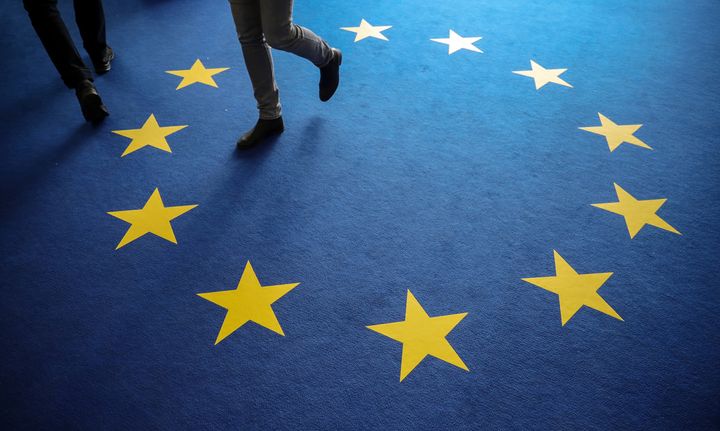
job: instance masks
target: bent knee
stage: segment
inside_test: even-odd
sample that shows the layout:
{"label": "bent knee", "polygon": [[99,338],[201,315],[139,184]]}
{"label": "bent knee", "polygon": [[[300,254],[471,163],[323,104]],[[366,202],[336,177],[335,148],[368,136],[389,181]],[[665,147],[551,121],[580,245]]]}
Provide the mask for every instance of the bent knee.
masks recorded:
{"label": "bent knee", "polygon": [[296,26],[291,24],[280,27],[274,28],[268,31],[265,31],[265,38],[270,46],[276,49],[282,50],[287,48],[298,38],[298,31]]}
{"label": "bent knee", "polygon": [[248,45],[263,44],[265,43],[265,39],[261,31],[256,32],[244,33],[238,33],[238,38],[239,42],[243,45]]}

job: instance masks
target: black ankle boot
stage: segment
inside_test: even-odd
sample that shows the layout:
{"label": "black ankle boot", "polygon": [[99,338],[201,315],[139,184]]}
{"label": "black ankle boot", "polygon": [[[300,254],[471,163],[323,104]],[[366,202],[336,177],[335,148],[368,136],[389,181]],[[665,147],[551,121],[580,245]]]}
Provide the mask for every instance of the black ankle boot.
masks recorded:
{"label": "black ankle boot", "polygon": [[107,45],[99,54],[97,57],[92,58],[92,62],[95,70],[97,74],[103,74],[107,72],[111,69],[111,63],[115,56],[114,51]]}
{"label": "black ankle boot", "polygon": [[267,120],[263,119],[259,119],[255,126],[241,137],[237,142],[237,149],[247,149],[259,144],[270,137],[281,134],[284,130],[284,126],[282,118],[281,116],[276,119]]}
{"label": "black ankle boot", "polygon": [[342,62],[342,52],[336,48],[332,48],[333,56],[332,60],[325,66],[320,68],[321,76],[319,86],[319,94],[320,100],[324,102],[329,100],[332,97],[339,85],[339,69]]}
{"label": "black ankle boot", "polygon": [[100,122],[109,115],[109,113],[92,82],[88,80],[83,80],[75,89],[78,100],[85,120],[96,124]]}

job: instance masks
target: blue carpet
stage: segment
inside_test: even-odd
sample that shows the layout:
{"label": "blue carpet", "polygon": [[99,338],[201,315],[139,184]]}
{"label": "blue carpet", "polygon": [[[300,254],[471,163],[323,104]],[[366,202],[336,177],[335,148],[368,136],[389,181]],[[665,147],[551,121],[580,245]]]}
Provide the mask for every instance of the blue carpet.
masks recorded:
{"label": "blue carpet", "polygon": [[[287,131],[270,145],[238,155],[234,140],[256,120],[255,104],[226,2],[183,0],[106,1],[109,40],[118,55],[111,72],[95,81],[112,115],[97,128],[84,124],[73,93],[64,88],[32,29],[20,2],[4,2],[0,19],[2,41],[0,218],[0,351],[0,420],[6,429],[588,429],[717,429],[720,419],[720,290],[717,249],[720,244],[720,86],[718,78],[720,4],[716,1],[424,1],[296,2],[294,18],[344,51],[342,86],[328,105],[317,101],[317,70],[307,61],[282,52],[274,53]],[[431,316],[468,312],[447,338],[470,372],[429,356],[400,383],[401,344],[365,327],[404,319],[408,288]],[[214,346],[226,311],[196,294],[235,288],[249,260],[263,285],[301,283],[272,306],[285,337],[250,322]],[[614,273],[598,292],[625,321],[584,307],[562,327],[557,296],[521,279],[554,275],[553,250],[557,250],[578,273]],[[149,234],[115,251],[129,225],[106,212],[141,208],[157,186],[166,205],[199,205],[172,222],[178,245]],[[683,235],[647,226],[631,240],[622,217],[590,206],[616,200],[613,182],[640,199],[669,199],[657,213]],[[139,128],[152,112],[162,126],[189,125],[169,138],[172,154],[149,147],[120,158],[129,141],[110,131]],[[620,124],[644,124],[636,134],[654,150],[624,144],[611,154],[603,138],[577,128],[598,125],[598,111]],[[208,67],[230,67],[215,77],[219,89],[197,84],[175,91],[180,79],[164,71],[189,68],[198,57]],[[511,72],[529,69],[531,59],[548,68],[568,68],[562,76],[573,88],[550,84],[537,91],[531,79]],[[447,37],[449,28],[464,36],[483,36],[475,45],[484,51],[447,54],[447,47],[428,39]],[[357,26],[362,17],[374,25],[389,25],[386,41],[370,38],[358,42],[340,27]],[[61,8],[78,42],[69,0]]]}

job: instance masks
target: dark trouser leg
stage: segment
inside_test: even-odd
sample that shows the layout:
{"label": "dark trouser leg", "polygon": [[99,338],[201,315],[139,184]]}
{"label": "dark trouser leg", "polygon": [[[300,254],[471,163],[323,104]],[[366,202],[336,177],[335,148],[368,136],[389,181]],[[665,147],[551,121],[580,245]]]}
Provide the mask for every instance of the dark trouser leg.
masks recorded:
{"label": "dark trouser leg", "polygon": [[293,0],[274,0],[270,1],[260,0],[262,28],[268,43],[272,48],[289,52],[309,60],[318,67],[322,67],[328,64],[334,57],[330,47],[325,41],[308,29],[292,23]]}
{"label": "dark trouser leg", "polygon": [[29,14],[32,24],[42,43],[64,82],[69,88],[75,88],[83,79],[92,80],[92,75],[90,71],[85,65],[80,56],[57,9],[57,0],[24,0],[24,5]]}
{"label": "dark trouser leg", "polygon": [[281,116],[281,106],[279,100],[279,92],[274,77],[274,71],[272,58],[269,47],[264,38],[261,24],[260,3],[270,0],[229,0],[239,40],[241,44],[245,63],[253,88],[254,94],[261,119],[275,119]]}
{"label": "dark trouser leg", "polygon": [[74,0],[75,17],[83,42],[84,48],[92,59],[98,59],[103,53],[104,48],[107,46],[106,39],[105,21],[102,0]]}

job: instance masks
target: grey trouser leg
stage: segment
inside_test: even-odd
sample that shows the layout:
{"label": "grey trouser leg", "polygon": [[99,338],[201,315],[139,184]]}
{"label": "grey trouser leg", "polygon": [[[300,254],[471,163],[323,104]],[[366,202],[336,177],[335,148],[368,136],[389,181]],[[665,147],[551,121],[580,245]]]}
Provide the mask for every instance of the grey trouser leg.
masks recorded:
{"label": "grey trouser leg", "polygon": [[275,81],[270,47],[292,53],[307,59],[317,66],[322,67],[331,61],[333,54],[327,43],[311,31],[292,22],[293,0],[229,0],[239,40],[241,44],[245,63],[251,80],[261,119],[277,119],[281,114],[278,89]]}

